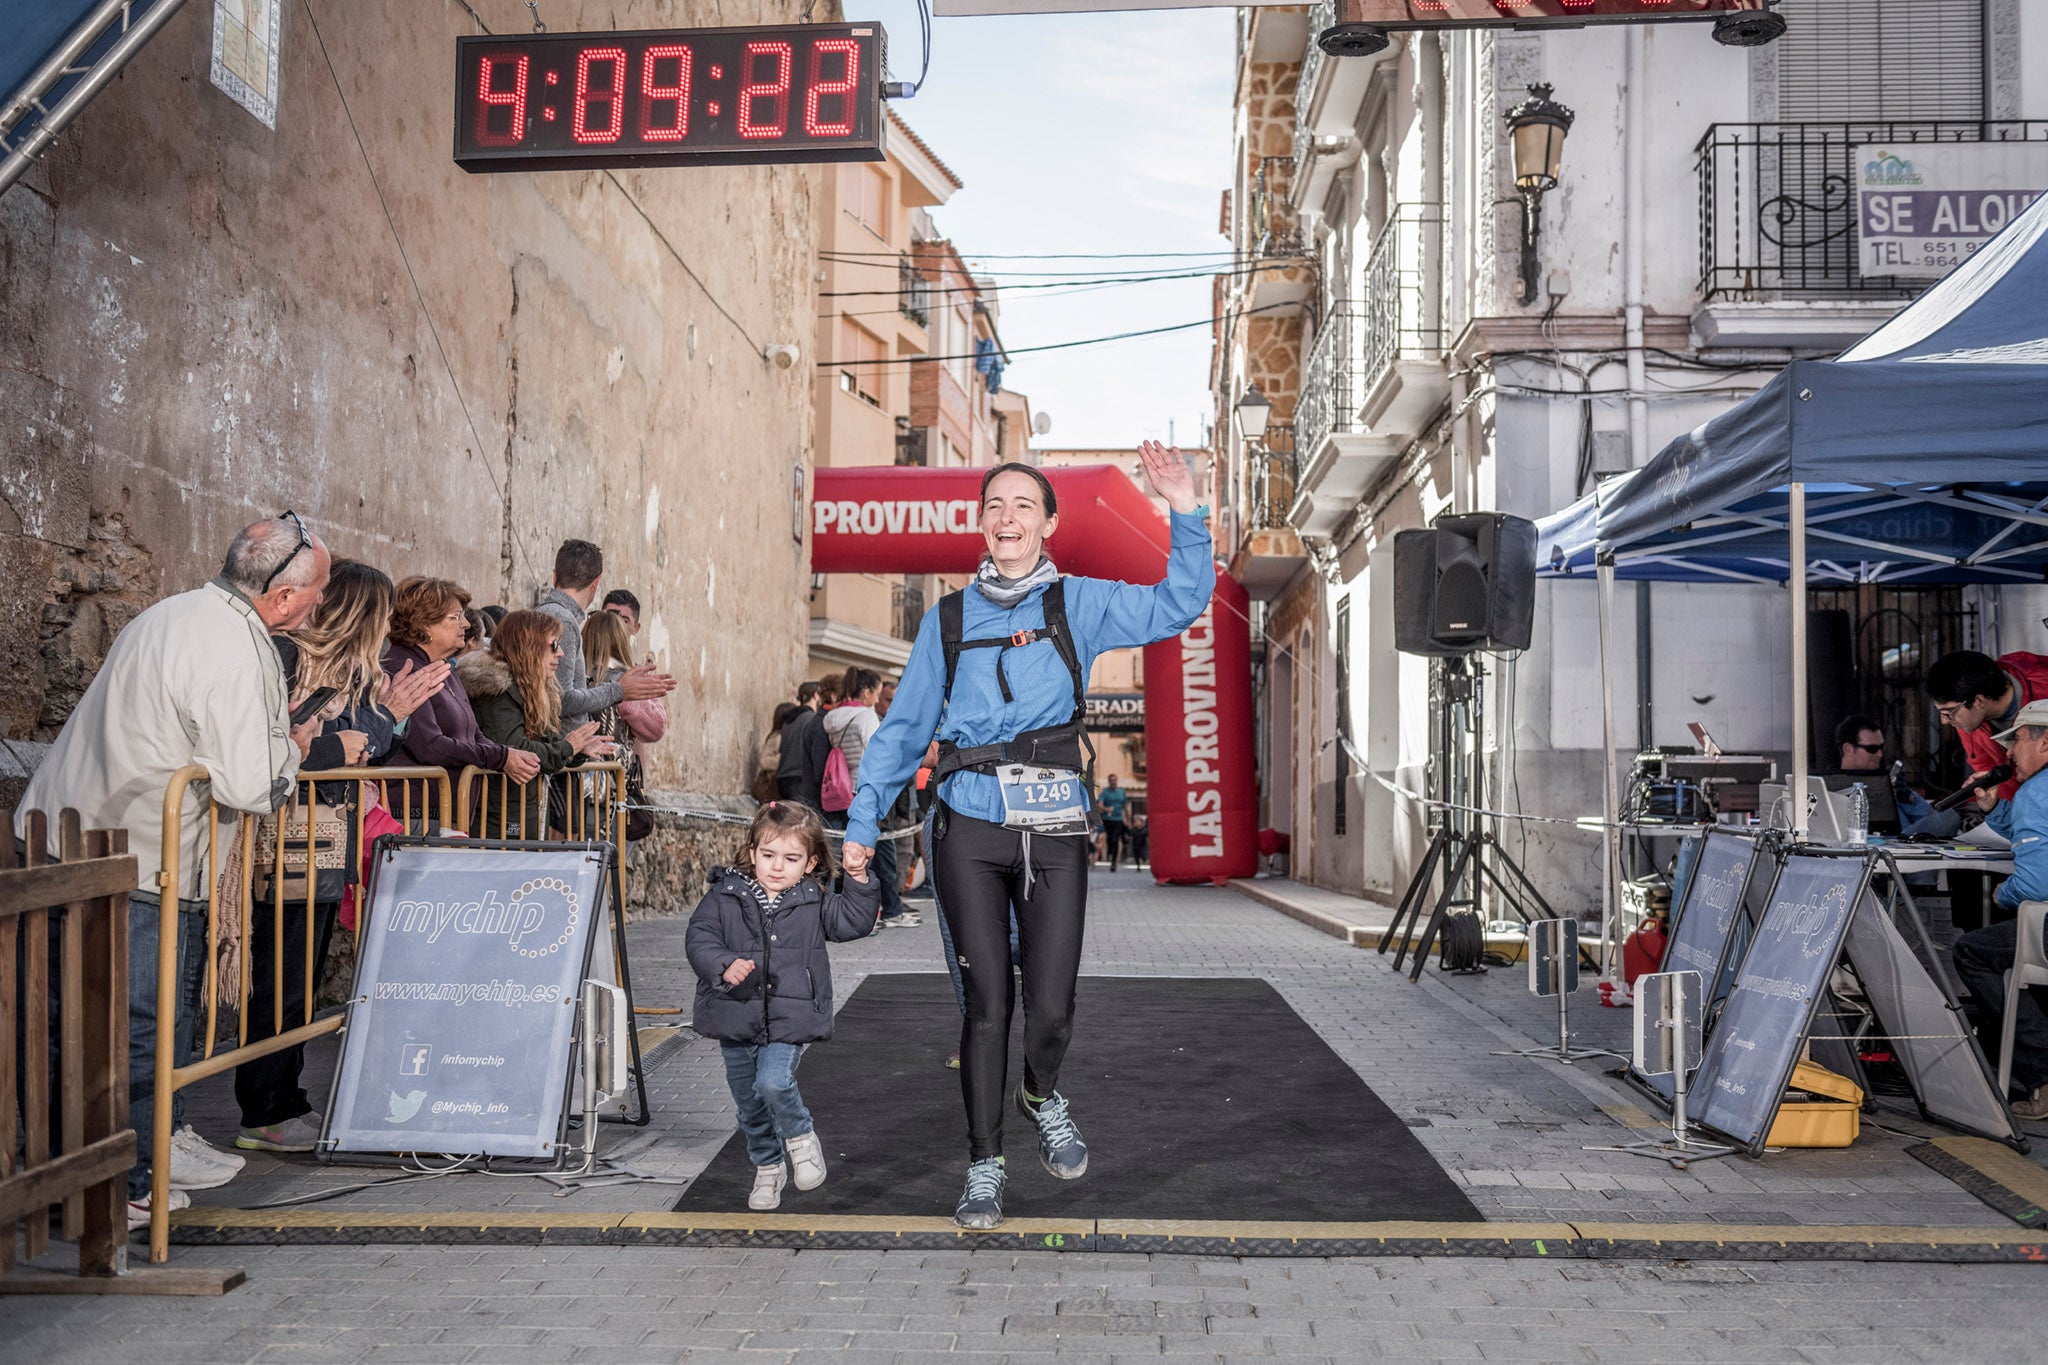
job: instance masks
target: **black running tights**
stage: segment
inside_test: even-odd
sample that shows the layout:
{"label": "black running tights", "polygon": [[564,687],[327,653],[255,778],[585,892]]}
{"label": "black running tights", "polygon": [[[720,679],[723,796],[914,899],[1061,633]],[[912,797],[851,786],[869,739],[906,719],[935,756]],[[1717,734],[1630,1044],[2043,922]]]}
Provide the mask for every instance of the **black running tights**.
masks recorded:
{"label": "black running tights", "polygon": [[950,932],[965,985],[966,1007],[960,1046],[962,1091],[968,1119],[971,1161],[1003,1154],[1002,1127],[1008,1094],[1007,1045],[1015,999],[1009,949],[1009,910],[1015,905],[1024,1009],[1024,1088],[1035,1097],[1051,1096],[1072,1034],[1072,1016],[1084,927],[1088,869],[1086,836],[1031,836],[1029,852],[1032,886],[1027,900],[1024,841],[1021,833],[958,813],[941,804],[938,814],[935,891]]}

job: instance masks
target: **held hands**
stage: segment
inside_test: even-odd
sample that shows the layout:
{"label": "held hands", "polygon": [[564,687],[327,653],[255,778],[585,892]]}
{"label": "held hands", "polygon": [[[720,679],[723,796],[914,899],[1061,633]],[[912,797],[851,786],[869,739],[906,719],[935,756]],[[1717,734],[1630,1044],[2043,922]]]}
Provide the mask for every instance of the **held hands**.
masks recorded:
{"label": "held hands", "polygon": [[522,785],[531,781],[540,774],[540,758],[529,750],[513,748],[507,750],[503,771],[510,780]]}
{"label": "held hands", "polygon": [[677,682],[672,675],[658,671],[652,663],[643,663],[627,670],[619,679],[624,700],[641,700],[661,697],[674,690]]}
{"label": "held hands", "polygon": [[[1977,792],[1973,798],[1973,804],[1982,812],[1988,814],[1996,805],[1998,800],[1997,787],[1993,785]],[[1975,772],[1970,775],[1969,782],[1974,783],[1985,777],[1988,772]]]}
{"label": "held hands", "polygon": [[450,673],[448,661],[436,661],[422,669],[409,660],[396,675],[385,675],[377,685],[375,699],[396,721],[402,721],[440,692]]}
{"label": "held hands", "polygon": [[729,965],[721,977],[727,986],[736,986],[746,979],[755,969],[756,964],[751,959],[738,959]]}
{"label": "held hands", "polygon": [[871,847],[853,842],[849,840],[843,846],[841,856],[842,865],[847,874],[864,884],[867,880],[866,869],[874,851]]}
{"label": "held hands", "polygon": [[1165,446],[1154,440],[1140,443],[1139,450],[1147,477],[1155,493],[1166,499],[1174,512],[1186,513],[1194,511],[1200,502],[1192,473],[1178,449]]}
{"label": "held hands", "polygon": [[311,743],[318,737],[325,723],[320,717],[316,716],[291,729],[290,734],[292,740],[298,749],[301,761],[309,756]]}

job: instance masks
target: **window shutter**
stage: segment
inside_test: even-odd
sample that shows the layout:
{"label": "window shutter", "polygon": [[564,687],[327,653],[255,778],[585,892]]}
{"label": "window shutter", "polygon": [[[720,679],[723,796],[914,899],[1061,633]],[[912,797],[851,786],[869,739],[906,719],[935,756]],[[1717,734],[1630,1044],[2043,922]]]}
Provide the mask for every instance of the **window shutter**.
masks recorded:
{"label": "window shutter", "polygon": [[1984,17],[1981,0],[1784,0],[1780,8],[1788,30],[1778,42],[1779,121],[1787,123],[1852,120],[1914,121],[1952,119],[1973,120],[1985,117]]}

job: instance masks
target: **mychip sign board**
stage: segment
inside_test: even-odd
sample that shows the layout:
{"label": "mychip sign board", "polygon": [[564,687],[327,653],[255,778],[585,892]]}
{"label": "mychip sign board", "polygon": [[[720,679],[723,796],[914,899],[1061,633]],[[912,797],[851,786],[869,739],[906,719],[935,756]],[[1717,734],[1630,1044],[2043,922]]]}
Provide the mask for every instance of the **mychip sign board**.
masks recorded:
{"label": "mychip sign board", "polygon": [[375,867],[323,1153],[432,1153],[554,1159],[560,1154],[579,1002],[594,935],[606,926],[607,845],[393,839],[382,846]]}
{"label": "mychip sign board", "polygon": [[1695,1089],[1697,1119],[1753,1151],[1759,1151],[1805,1045],[1810,1024],[1841,951],[1851,918],[1868,878],[1864,859],[1794,855],[1785,860],[1770,894],[1768,907],[1738,971],[1729,998],[1703,1056]]}

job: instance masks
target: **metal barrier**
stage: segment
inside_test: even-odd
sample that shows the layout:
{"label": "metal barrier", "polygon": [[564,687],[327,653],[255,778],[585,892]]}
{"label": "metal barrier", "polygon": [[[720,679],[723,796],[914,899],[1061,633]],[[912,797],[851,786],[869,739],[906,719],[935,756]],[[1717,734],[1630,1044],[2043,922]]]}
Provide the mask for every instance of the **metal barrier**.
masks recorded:
{"label": "metal barrier", "polygon": [[588,763],[518,784],[502,772],[469,767],[462,772],[455,796],[455,808],[465,814],[463,828],[476,837],[546,841],[604,841],[624,850],[625,768],[619,760]]}
{"label": "metal barrier", "polygon": [[[240,1065],[340,1030],[343,1015],[314,1019],[320,964],[317,959],[320,871],[360,872],[364,827],[373,805],[381,806],[409,833],[436,833],[455,812],[449,773],[440,767],[349,768],[299,773],[294,803],[275,815],[275,835],[267,841],[271,1003],[270,1035],[250,1042],[249,1002],[252,990],[255,889],[267,872],[259,863],[258,819],[207,801],[203,815],[208,914],[203,957],[204,993],[196,1057],[181,1066],[174,1057],[176,1004],[179,988],[176,974],[184,808],[193,786],[208,780],[205,767],[193,764],[174,773],[164,797],[161,893],[167,908],[156,967],[158,1016],[152,1143],[150,1260],[160,1263],[168,1258],[169,1153],[172,1134],[172,1098],[179,1089]],[[284,945],[287,907],[304,916],[303,999],[296,1025],[286,1028]],[[234,1045],[219,1048],[220,968],[224,927],[229,932],[239,964]],[[335,849],[333,826],[318,819],[320,810],[346,809],[347,835]],[[352,787],[349,801],[321,801],[321,795]],[[223,839],[223,814],[230,829]]]}

